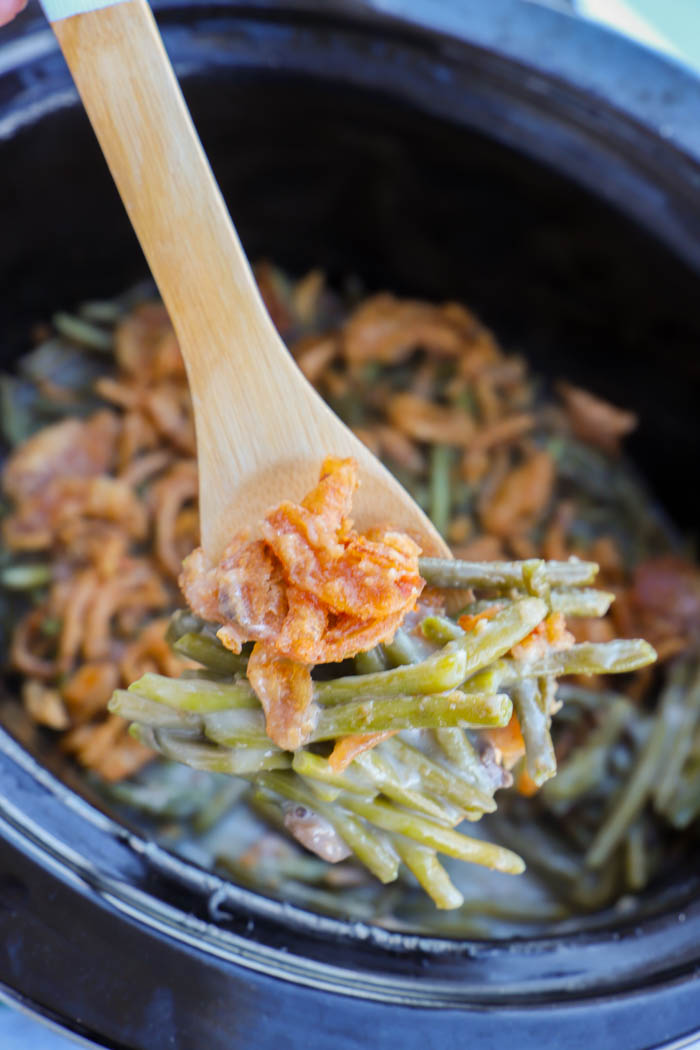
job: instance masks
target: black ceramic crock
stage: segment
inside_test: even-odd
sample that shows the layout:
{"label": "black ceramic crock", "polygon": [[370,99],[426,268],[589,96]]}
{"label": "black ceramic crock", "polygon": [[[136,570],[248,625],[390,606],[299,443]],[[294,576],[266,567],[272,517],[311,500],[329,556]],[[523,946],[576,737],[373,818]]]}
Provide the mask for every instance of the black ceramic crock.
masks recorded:
{"label": "black ceramic crock", "polygon": [[[250,256],[269,256],[295,271],[319,264],[335,275],[359,272],[370,287],[466,301],[542,371],[568,376],[640,412],[642,422],[631,451],[681,526],[698,527],[698,385],[700,332],[700,84],[691,74],[607,32],[520,0],[384,0],[361,2],[263,2],[157,6],[159,22],[212,163]],[[500,1048],[631,1050],[662,1045],[687,1046],[700,1026],[700,879],[697,858],[652,891],[635,911],[610,913],[574,935],[482,943],[411,937],[316,916],[239,889],[170,855],[114,821],[65,783],[66,770],[50,769],[0,729],[0,993],[101,1046],[137,1050],[308,1050]],[[49,30],[34,13],[0,39],[0,352],[3,368],[23,349],[31,323],[81,298],[112,294],[144,274],[144,264]]]}

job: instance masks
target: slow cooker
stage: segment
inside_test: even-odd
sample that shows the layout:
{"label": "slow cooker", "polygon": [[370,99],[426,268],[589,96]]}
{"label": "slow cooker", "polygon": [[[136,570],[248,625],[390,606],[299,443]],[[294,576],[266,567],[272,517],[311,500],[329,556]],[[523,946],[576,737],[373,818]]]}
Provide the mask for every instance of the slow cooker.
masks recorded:
{"label": "slow cooker", "polygon": [[[700,368],[700,83],[690,72],[613,34],[525,0],[262,0],[196,3],[157,3],[156,13],[191,110],[249,256],[272,258],[293,272],[320,265],[332,276],[359,273],[367,285],[430,298],[465,300],[511,346],[521,347],[537,369],[577,381],[638,411],[641,422],[631,453],[681,528],[698,528],[700,493],[693,477],[700,443],[697,408]],[[110,815],[44,741],[22,746],[8,727],[0,731],[0,994],[100,1046],[133,1050],[297,1050],[504,1048],[627,1050],[691,1044],[700,1026],[700,866],[697,856],[649,891],[634,909],[612,911],[574,933],[487,942],[413,936],[314,914],[242,889],[168,852]],[[110,295],[145,274],[145,265],[48,26],[34,12],[0,37],[0,270],[4,295],[0,320],[2,368],[26,347],[31,325],[75,299]]]}

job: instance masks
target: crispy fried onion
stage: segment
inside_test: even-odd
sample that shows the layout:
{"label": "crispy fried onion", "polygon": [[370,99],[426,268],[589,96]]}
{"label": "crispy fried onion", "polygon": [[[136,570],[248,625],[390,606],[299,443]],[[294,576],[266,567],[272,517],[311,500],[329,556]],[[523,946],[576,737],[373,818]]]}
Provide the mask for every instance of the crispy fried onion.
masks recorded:
{"label": "crispy fried onion", "polygon": [[235,536],[217,565],[210,564],[200,548],[185,560],[180,583],[190,608],[203,618],[223,624],[218,634],[224,645],[238,653],[244,641],[257,641],[247,673],[266,711],[268,735],[281,746],[293,750],[309,737],[313,715],[309,665],[340,661],[392,637],[406,613],[413,608],[424,584],[418,572],[419,548],[409,537],[391,530],[375,529],[362,536],[354,530],[349,516],[352,498],[358,484],[357,462],[329,457],[324,461],[319,484],[298,504],[284,502],[268,513],[261,526],[262,539],[252,539],[249,529]]}
{"label": "crispy fried onion", "polygon": [[119,717],[111,715],[100,723],[79,725],[63,736],[61,746],[64,751],[75,756],[83,766],[99,770],[103,778],[109,781],[117,781],[134,773],[152,757],[152,753],[129,734],[126,723]]}
{"label": "crispy fried onion", "polygon": [[454,357],[467,351],[488,345],[491,357],[496,355],[491,336],[465,307],[454,303],[437,306],[420,301],[400,300],[389,294],[380,294],[369,299],[356,309],[344,326],[343,335],[343,349],[347,360],[353,364],[361,364],[370,361],[394,363],[404,360],[416,349],[424,349],[439,356]]}
{"label": "crispy fried onion", "polygon": [[149,669],[176,676],[187,663],[170,652],[165,640],[165,620],[153,618],[175,606],[175,583],[182,557],[198,543],[197,485],[192,414],[183,361],[165,309],[159,304],[147,303],[134,309],[119,325],[115,334],[116,373],[97,380],[96,389],[114,407],[98,411],[88,419],[68,419],[40,430],[10,455],[2,473],[3,490],[13,503],[12,513],[3,520],[3,540],[13,552],[43,551],[50,560],[51,582],[42,603],[17,620],[10,653],[13,666],[28,676],[24,705],[34,720],[60,730],[74,728],[65,745],[81,761],[108,777],[127,773],[147,759],[148,751],[124,735],[117,720],[104,721],[110,693]]}
{"label": "crispy fried onion", "polygon": [[56,476],[69,476],[73,478],[96,478],[109,470],[114,459],[119,428],[118,418],[111,411],[105,410],[97,413],[88,420],[68,419],[44,428],[31,437],[11,454],[3,471],[2,480],[4,492],[12,499],[18,501],[39,494]]}

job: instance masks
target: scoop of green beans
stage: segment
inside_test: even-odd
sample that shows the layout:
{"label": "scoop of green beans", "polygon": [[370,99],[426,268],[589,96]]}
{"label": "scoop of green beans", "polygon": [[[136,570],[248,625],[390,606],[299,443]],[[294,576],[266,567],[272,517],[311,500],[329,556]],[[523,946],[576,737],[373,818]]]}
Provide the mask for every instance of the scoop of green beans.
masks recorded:
{"label": "scoop of green beans", "polygon": [[[245,675],[247,656],[231,654],[218,640],[214,628],[186,611],[174,616],[167,636],[174,650],[204,665],[201,673],[189,671],[177,681],[151,672],[113,696],[109,709],[131,720],[138,737],[170,759],[205,770],[225,773],[250,780],[267,806],[297,804],[322,817],[380,882],[393,881],[402,862],[439,908],[458,908],[464,899],[437,858],[440,853],[514,874],[523,870],[523,861],[508,848],[464,835],[454,827],[496,810],[494,792],[511,779],[471,738],[485,728],[507,726],[515,707],[525,740],[528,771],[538,785],[555,775],[556,763],[549,730],[553,679],[558,675],[630,671],[654,659],[652,647],[638,640],[579,645],[526,660],[508,655],[554,610],[569,616],[603,616],[613,596],[589,587],[597,568],[593,563],[529,561],[485,564],[423,559],[420,568],[428,582],[446,587],[470,587],[492,595],[472,604],[470,613],[496,603],[496,610],[467,631],[447,615],[426,615],[416,633],[400,628],[393,640],[355,657],[356,673],[317,681],[313,684],[314,722],[306,745],[293,755],[282,751],[266,736],[263,710]],[[393,735],[339,771],[328,762],[332,742],[347,735],[390,731]],[[553,789],[551,804],[576,792],[582,775],[572,759],[560,793]],[[433,500],[443,500],[443,459],[436,455]],[[627,845],[630,871],[639,872],[639,839],[632,836]],[[603,746],[614,734],[608,725],[605,740],[589,742]],[[659,800],[668,805],[667,790],[659,788]],[[621,726],[621,707],[613,723]],[[685,818],[687,803],[677,815]]]}

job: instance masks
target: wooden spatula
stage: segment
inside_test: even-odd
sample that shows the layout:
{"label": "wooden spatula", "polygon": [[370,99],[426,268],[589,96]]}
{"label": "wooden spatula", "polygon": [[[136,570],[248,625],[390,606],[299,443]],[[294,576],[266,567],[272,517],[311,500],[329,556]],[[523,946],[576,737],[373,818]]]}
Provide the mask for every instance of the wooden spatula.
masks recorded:
{"label": "wooden spatula", "polygon": [[266,510],[282,499],[299,499],[315,484],[323,455],[354,456],[359,463],[361,482],[354,509],[358,527],[387,522],[412,534],[429,554],[449,554],[439,534],[407,493],[324,403],[297,368],[271,322],[185,104],[147,0],[126,0],[100,7],[101,0],[44,0],[44,5],[121,196],[174,325],[185,361],[193,400],[198,447],[202,541],[208,555],[217,557],[236,528],[258,521]]}

